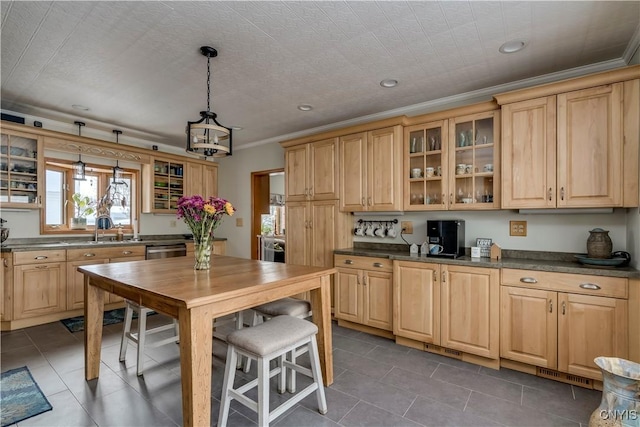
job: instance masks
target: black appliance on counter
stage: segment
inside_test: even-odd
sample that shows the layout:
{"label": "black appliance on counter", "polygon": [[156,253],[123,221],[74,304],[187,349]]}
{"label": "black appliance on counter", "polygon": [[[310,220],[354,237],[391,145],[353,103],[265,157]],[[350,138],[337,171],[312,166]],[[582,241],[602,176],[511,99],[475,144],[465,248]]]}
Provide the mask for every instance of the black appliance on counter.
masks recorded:
{"label": "black appliance on counter", "polygon": [[429,245],[435,244],[443,246],[442,252],[435,254],[430,253],[426,256],[432,257],[449,258],[456,258],[465,255],[465,249],[464,245],[465,239],[465,220],[427,220],[427,241]]}

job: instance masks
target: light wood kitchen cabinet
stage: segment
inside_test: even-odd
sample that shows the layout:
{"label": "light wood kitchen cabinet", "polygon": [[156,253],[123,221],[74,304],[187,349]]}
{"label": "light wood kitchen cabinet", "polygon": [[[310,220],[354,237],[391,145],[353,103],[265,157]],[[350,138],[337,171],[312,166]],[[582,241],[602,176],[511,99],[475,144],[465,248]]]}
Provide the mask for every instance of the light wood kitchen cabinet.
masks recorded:
{"label": "light wood kitchen cabinet", "polygon": [[[141,245],[135,245],[133,246],[124,246],[104,248],[104,247],[94,248],[96,247],[87,248],[71,249],[67,250],[66,281],[67,281],[66,300],[66,309],[69,310],[84,308],[84,274],[77,272],[77,267],[85,265],[145,260],[145,246]],[[108,293],[105,303],[113,303],[123,301],[122,298]]]}
{"label": "light wood kitchen cabinet", "polygon": [[185,195],[185,190],[184,175],[186,166],[184,161],[170,158],[152,158],[152,164],[148,165],[142,165],[142,178],[145,191],[142,192],[142,212],[147,213],[175,214],[178,199]]}
{"label": "light wood kitchen cabinet", "polygon": [[[500,207],[500,116],[494,105],[481,104],[474,109],[486,108],[490,111],[473,112],[469,107],[449,111],[448,118],[405,127],[404,158],[404,210],[440,210],[495,209]],[[445,114],[441,112],[433,115],[428,115],[424,118],[441,117]]]}
{"label": "light wood kitchen cabinet", "polygon": [[[556,83],[550,87],[495,96],[502,105],[502,128],[503,138],[502,165],[503,169],[502,192],[502,209],[534,208],[625,207],[638,206],[638,107],[639,90],[638,80],[618,82],[566,91],[560,89],[580,87],[579,78],[569,84]],[[528,93],[546,95],[526,100]]]}
{"label": "light wood kitchen cabinet", "polygon": [[285,183],[285,201],[332,200],[338,198],[338,161],[336,138],[328,139],[290,147],[285,150],[285,162],[286,166]]}
{"label": "light wood kitchen cabinet", "polygon": [[[212,244],[212,253],[218,255],[225,255],[226,251],[226,241],[222,240],[215,240]],[[195,251],[193,242],[186,242],[187,256],[193,257]]]}
{"label": "light wood kitchen cabinet", "polygon": [[610,277],[507,269],[503,269],[501,295],[501,357],[519,362],[594,379],[601,380],[601,371],[592,360],[599,356],[628,358],[628,324],[627,279]]}
{"label": "light wood kitchen cabinet", "polygon": [[11,253],[2,253],[2,274],[0,277],[0,321],[12,320],[13,304],[13,258]]}
{"label": "light wood kitchen cabinet", "polygon": [[14,299],[13,310],[13,320],[22,319],[60,312],[66,310],[66,282],[65,275],[66,255],[64,250],[45,250],[39,251],[15,252],[13,262],[13,295]]}
{"label": "light wood kitchen cabinet", "polygon": [[42,205],[42,194],[44,175],[43,136],[3,128],[0,138],[0,200],[3,208],[20,208],[39,209]]}
{"label": "light wood kitchen cabinet", "polygon": [[339,137],[339,154],[341,161],[339,178],[340,186],[340,210],[347,212],[376,211],[397,211],[402,210],[402,168],[402,126],[396,126]]}
{"label": "light wood kitchen cabinet", "polygon": [[394,261],[394,332],[397,336],[495,360],[499,357],[499,269],[406,261]]}
{"label": "light wood kitchen cabinet", "polygon": [[392,263],[390,259],[339,255],[335,255],[335,265],[337,271],[335,285],[335,318],[341,319],[375,328],[389,331],[393,330],[392,313]]}
{"label": "light wood kitchen cabinet", "polygon": [[217,186],[218,165],[212,164],[206,164],[191,162],[186,162],[186,169],[184,178],[185,188],[184,194],[188,196],[195,195],[200,195],[205,199],[212,196],[216,197],[218,193]]}

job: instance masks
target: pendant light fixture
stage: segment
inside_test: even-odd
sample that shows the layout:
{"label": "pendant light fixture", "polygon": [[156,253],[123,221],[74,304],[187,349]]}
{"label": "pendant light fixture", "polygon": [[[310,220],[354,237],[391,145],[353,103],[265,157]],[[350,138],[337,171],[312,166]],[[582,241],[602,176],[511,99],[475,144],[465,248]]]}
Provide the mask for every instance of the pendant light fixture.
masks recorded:
{"label": "pendant light fixture", "polygon": [[187,129],[187,140],[186,151],[206,157],[223,157],[232,155],[232,129],[223,126],[216,120],[217,116],[214,112],[210,111],[210,59],[217,56],[217,50],[208,46],[202,46],[200,49],[201,54],[207,57],[207,110],[200,112],[201,120],[192,122],[188,120]]}
{"label": "pendant light fixture", "polygon": [[[119,161],[117,158],[116,162],[116,166],[113,167],[113,173],[112,184],[115,185],[121,185],[125,184],[124,180],[123,179],[123,169],[119,167]],[[116,136],[116,144],[119,144],[119,135],[123,133],[121,130],[115,130],[114,128],[113,132]]]}
{"label": "pendant light fixture", "polygon": [[[81,153],[79,153],[79,157],[78,161],[72,164],[73,168],[73,179],[77,181],[86,181],[85,171],[86,173],[86,165],[81,159]],[[86,125],[84,122],[76,121],[73,123],[78,126],[78,136],[81,136],[81,128]],[[81,149],[78,150],[81,151]]]}

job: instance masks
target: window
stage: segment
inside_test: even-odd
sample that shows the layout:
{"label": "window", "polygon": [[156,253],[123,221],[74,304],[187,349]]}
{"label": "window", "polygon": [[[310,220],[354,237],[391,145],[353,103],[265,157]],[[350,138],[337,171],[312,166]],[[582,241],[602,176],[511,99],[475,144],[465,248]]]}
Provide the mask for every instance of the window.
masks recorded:
{"label": "window", "polygon": [[[112,171],[110,167],[98,165],[86,165],[86,181],[77,181],[73,179],[72,161],[47,159],[45,167],[46,171],[45,178],[46,191],[44,217],[43,234],[68,232],[79,233],[94,233],[96,223],[97,209],[100,205],[104,207],[103,213],[108,214],[114,227],[121,226],[125,231],[132,230],[133,217],[136,216],[136,188],[138,177],[138,171],[125,169],[123,175],[123,184],[112,184]],[[83,199],[88,198],[92,213],[84,215],[86,222],[86,229],[71,228],[71,219],[79,215],[75,205],[71,199],[76,192]]]}

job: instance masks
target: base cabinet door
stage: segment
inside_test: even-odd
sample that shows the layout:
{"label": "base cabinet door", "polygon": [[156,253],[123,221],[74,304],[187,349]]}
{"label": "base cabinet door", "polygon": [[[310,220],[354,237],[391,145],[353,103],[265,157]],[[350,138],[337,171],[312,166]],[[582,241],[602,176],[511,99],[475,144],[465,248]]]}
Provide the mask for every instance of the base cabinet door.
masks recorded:
{"label": "base cabinet door", "polygon": [[441,346],[497,360],[499,356],[499,269],[468,267],[448,265],[443,267],[443,277],[441,289]]}
{"label": "base cabinet door", "polygon": [[364,296],[363,303],[364,307],[363,314],[363,323],[370,326],[385,330],[392,330],[392,297],[392,273],[386,272],[369,271],[371,272],[365,272],[363,285],[364,291]]}
{"label": "base cabinet door", "polygon": [[[115,258],[111,258],[107,261],[110,263],[115,263],[133,261],[140,261],[145,260],[145,255],[131,255]],[[113,303],[125,301],[122,297],[109,293],[108,298],[104,303]]]}
{"label": "base cabinet door", "polygon": [[440,285],[439,281],[440,273],[440,266],[436,264],[394,261],[394,314],[393,331],[395,335],[423,342],[434,344],[440,344]]}
{"label": "base cabinet door", "polygon": [[65,263],[40,263],[42,264],[20,265],[14,267],[14,309],[13,318],[17,320],[64,311],[66,308]]}
{"label": "base cabinet door", "polygon": [[501,290],[500,357],[550,369],[557,369],[557,315],[558,305],[556,292],[543,290],[503,286]]}
{"label": "base cabinet door", "polygon": [[336,318],[358,323],[362,323],[361,309],[358,308],[362,306],[362,288],[361,283],[362,279],[360,270],[350,269],[344,269],[338,268],[337,271],[335,285],[335,316]]}
{"label": "base cabinet door", "polygon": [[[90,259],[92,260],[72,261],[67,262],[67,269],[66,278],[67,282],[66,303],[66,310],[80,309],[84,307],[84,279],[85,275],[76,270],[80,266],[104,263],[108,261],[103,259]],[[108,299],[104,302],[109,303]]]}
{"label": "base cabinet door", "polygon": [[628,350],[627,301],[620,299],[564,293],[559,293],[558,298],[559,307],[558,320],[558,370],[586,377],[600,379],[601,371],[593,361],[599,356],[627,358]]}

